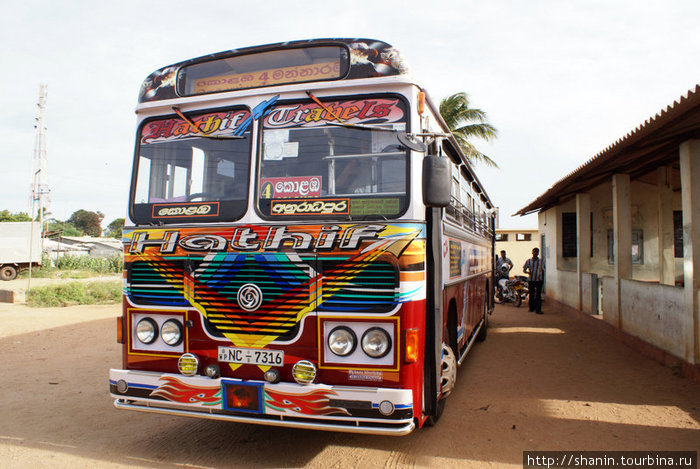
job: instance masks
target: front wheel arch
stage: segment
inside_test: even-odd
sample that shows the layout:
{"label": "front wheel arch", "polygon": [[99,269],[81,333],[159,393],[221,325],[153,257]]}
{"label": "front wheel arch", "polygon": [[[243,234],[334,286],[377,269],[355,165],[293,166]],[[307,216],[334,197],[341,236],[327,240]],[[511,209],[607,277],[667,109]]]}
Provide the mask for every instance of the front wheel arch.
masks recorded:
{"label": "front wheel arch", "polygon": [[443,332],[441,368],[441,385],[440,396],[437,403],[437,415],[428,417],[423,425],[429,427],[434,426],[440,418],[444,410],[447,398],[453,390],[456,384],[458,367],[457,354],[457,327],[456,304],[453,298],[448,309],[448,320]]}

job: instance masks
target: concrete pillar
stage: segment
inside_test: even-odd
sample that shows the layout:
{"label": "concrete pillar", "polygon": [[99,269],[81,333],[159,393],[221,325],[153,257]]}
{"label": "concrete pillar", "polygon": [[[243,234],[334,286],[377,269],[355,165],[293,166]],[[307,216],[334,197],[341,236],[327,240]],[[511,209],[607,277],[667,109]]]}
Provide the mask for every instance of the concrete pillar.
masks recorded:
{"label": "concrete pillar", "polygon": [[578,290],[578,309],[583,311],[583,291],[582,287],[583,279],[583,274],[590,272],[591,259],[590,240],[591,235],[590,212],[590,195],[586,193],[578,193],[576,197],[577,229],[577,268]]}
{"label": "concrete pillar", "polygon": [[615,287],[617,294],[617,317],[614,325],[618,328],[622,329],[621,286],[621,280],[631,278],[632,274],[631,237],[632,232],[631,219],[631,201],[630,178],[628,174],[614,174],[612,180],[613,204],[613,214],[614,254],[615,260],[614,279]]}
{"label": "concrete pillar", "polygon": [[671,185],[671,167],[661,167],[657,169],[658,207],[658,233],[659,271],[659,283],[666,285],[675,285],[674,236],[673,213],[673,191]]}
{"label": "concrete pillar", "polygon": [[[683,220],[684,266],[684,301],[683,322],[685,349],[685,360],[692,364],[700,364],[700,319],[698,309],[698,295],[700,284],[700,269],[694,269],[695,264],[700,265],[700,140],[689,140],[681,144],[679,153],[680,159]],[[698,245],[698,249],[693,248]]]}

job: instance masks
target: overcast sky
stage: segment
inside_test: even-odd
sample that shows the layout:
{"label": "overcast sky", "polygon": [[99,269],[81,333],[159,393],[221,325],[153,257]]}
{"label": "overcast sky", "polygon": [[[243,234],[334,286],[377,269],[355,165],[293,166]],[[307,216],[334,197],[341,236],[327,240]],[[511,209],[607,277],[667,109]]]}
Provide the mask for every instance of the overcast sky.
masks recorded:
{"label": "overcast sky", "polygon": [[142,80],[157,68],[192,57],[239,47],[318,37],[365,37],[383,40],[395,46],[435,101],[455,92],[467,91],[473,106],[485,110],[500,136],[494,144],[475,143],[500,165],[500,171],[477,165],[476,171],[494,203],[501,208],[501,227],[536,228],[536,217],[510,217],[560,179],[700,83],[700,0],[632,1],[540,1],[532,0],[446,1],[246,1],[60,1],[23,0],[2,6],[3,25],[0,29],[0,127],[1,143],[0,210],[29,211],[39,84],[49,85],[46,117],[49,183],[53,216],[64,221],[78,208],[104,212],[104,225],[125,215],[134,142],[136,98]]}

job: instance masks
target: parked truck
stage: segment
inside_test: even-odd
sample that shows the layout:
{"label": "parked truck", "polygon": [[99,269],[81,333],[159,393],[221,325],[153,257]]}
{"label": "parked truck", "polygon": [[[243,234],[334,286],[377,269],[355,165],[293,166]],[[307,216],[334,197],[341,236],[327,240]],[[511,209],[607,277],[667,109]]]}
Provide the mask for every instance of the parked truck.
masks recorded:
{"label": "parked truck", "polygon": [[0,280],[8,281],[13,280],[21,269],[40,265],[42,257],[41,242],[41,234],[39,224],[30,222],[4,222],[0,224]]}

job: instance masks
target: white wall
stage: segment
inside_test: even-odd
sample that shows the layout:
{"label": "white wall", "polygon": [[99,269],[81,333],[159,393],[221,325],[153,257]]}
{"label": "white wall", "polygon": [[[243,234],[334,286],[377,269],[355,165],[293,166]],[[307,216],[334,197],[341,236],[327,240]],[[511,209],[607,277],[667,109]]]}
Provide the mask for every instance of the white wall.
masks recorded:
{"label": "white wall", "polygon": [[678,357],[684,357],[683,328],[683,288],[623,279],[621,285],[622,330],[632,335],[640,338]]}
{"label": "white wall", "polygon": [[578,291],[577,272],[562,271],[556,271],[555,275],[547,276],[546,295],[554,297],[558,301],[574,308],[578,308]]}
{"label": "white wall", "polygon": [[606,276],[599,279],[602,284],[602,293],[601,308],[604,321],[616,327],[617,327],[618,310],[618,306],[617,299],[618,301],[617,291],[615,287],[615,282],[613,277]]}
{"label": "white wall", "polygon": [[582,311],[591,314],[599,314],[598,311],[599,288],[598,279],[594,284],[593,278],[595,274],[586,273],[582,273]]}

